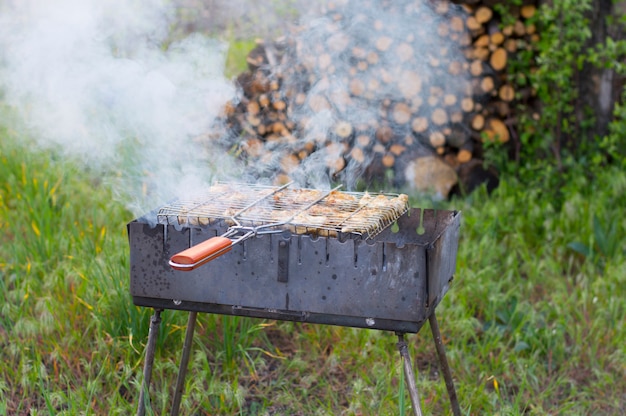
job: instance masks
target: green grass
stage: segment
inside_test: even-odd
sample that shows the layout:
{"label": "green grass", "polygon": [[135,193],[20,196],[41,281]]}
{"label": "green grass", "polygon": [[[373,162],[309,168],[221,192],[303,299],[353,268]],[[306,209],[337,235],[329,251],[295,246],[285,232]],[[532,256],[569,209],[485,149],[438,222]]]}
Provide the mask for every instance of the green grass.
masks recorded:
{"label": "green grass", "polygon": [[236,75],[245,72],[247,69],[246,59],[248,54],[256,45],[255,41],[246,40],[230,41],[229,44],[229,48],[226,57],[225,67],[224,71],[227,76],[234,79]]}
{"label": "green grass", "polygon": [[[610,166],[596,172],[594,181],[587,175],[572,175],[556,196],[552,189],[537,189],[508,176],[491,197],[481,190],[463,200],[456,200],[442,207],[462,210],[463,218],[456,279],[437,312],[463,413],[479,415],[617,414],[626,407],[626,216],[626,173]],[[50,152],[35,151],[28,140],[5,128],[0,130],[0,415],[127,415],[135,412],[151,310],[134,307],[128,291],[129,259],[125,224],[132,218],[97,175]],[[200,314],[182,406],[182,414],[273,414],[362,415],[411,414],[407,390],[402,388],[402,366],[394,334],[348,328],[258,320]],[[165,311],[162,322],[151,393],[153,414],[168,414],[187,317],[183,312]],[[450,411],[447,396],[437,367],[435,351],[427,324],[420,334],[408,336],[424,412],[439,415]],[[415,205],[433,205],[425,200]]]}

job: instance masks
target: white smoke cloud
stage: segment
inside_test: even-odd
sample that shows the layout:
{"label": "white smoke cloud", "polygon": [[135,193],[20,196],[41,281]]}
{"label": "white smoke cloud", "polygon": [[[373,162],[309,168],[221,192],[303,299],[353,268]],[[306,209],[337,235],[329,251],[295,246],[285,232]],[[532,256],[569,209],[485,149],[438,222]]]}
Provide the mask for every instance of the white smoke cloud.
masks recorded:
{"label": "white smoke cloud", "polygon": [[[308,13],[303,10],[297,24],[286,37],[275,42],[267,41],[257,52],[257,57],[265,52],[268,62],[273,60],[279,63],[256,71],[254,77],[260,84],[265,77],[274,81],[280,99],[288,102],[287,114],[292,125],[288,138],[276,139],[277,130],[266,128],[271,123],[261,122],[262,129],[240,117],[231,117],[230,124],[234,128],[231,143],[235,146],[248,137],[265,139],[265,150],[273,153],[270,158],[255,145],[247,156],[250,170],[257,170],[259,178],[274,175],[281,181],[292,180],[301,187],[330,188],[333,183],[340,182],[349,189],[393,178],[392,187],[404,186],[406,165],[416,158],[435,153],[432,137],[447,136],[465,116],[459,104],[467,93],[468,78],[453,69],[462,67],[467,63],[461,45],[467,34],[463,25],[464,10],[449,3],[420,0],[369,1],[355,0],[326,2],[326,6]],[[261,105],[257,119],[274,120],[278,117],[272,107]],[[248,86],[244,100],[256,104],[259,98],[256,89]],[[461,26],[449,24],[452,17],[461,22]],[[241,83],[252,86],[251,75]],[[284,135],[284,131],[278,128],[278,134]]]}
{"label": "white smoke cloud", "polygon": [[[358,0],[336,2],[347,6],[337,20],[329,13],[321,17],[315,1],[295,0],[274,0],[266,4],[248,0],[215,1],[183,0],[0,0],[0,94],[21,118],[20,126],[44,148],[53,148],[104,172],[121,199],[138,216],[177,196],[192,192],[214,179],[267,179],[282,161],[280,156],[313,142],[316,149],[289,174],[300,186],[329,187],[334,172],[327,161],[343,157],[341,146],[328,146],[324,138],[332,139],[335,124],[348,121],[354,128],[364,124],[373,129],[382,101],[403,101],[409,91],[419,92],[409,74],[419,74],[421,94],[426,95],[431,86],[460,96],[464,80],[436,74],[427,61],[436,58],[461,61],[460,52],[446,40],[433,36],[442,20],[424,1],[373,2],[374,7],[362,8]],[[302,125],[294,143],[268,143],[269,156],[261,161],[258,175],[250,169],[246,177],[242,166],[209,138],[215,119],[225,103],[238,95],[235,86],[223,76],[227,44],[206,34],[231,33],[235,27],[243,38],[277,35],[297,15],[302,17],[295,35],[297,57],[304,64],[323,55],[328,58],[308,73],[317,76],[307,92],[311,95],[302,109],[290,109],[290,117]],[[365,161],[359,165],[349,160],[338,179],[353,188],[377,149],[363,148]],[[379,51],[375,63],[358,51],[376,51],[379,39],[389,39],[396,43],[387,52]],[[363,76],[360,96],[345,100],[351,80]],[[311,100],[322,97],[336,110],[309,110]],[[406,70],[407,53],[398,55],[396,45],[412,44],[410,70]],[[401,14],[386,11],[391,6],[404,8]],[[364,70],[354,63],[370,65]],[[294,80],[305,83],[311,79]]]}
{"label": "white smoke cloud", "polygon": [[167,45],[169,29],[174,20],[174,10],[167,0],[56,0],[20,0],[16,1],[0,1],[0,88],[4,94],[3,98],[21,118],[21,124],[41,146],[56,149],[85,161],[89,166],[119,172],[114,186],[136,215],[154,207],[154,203],[173,196],[185,184],[194,187],[213,176],[235,170],[232,162],[225,159],[223,152],[217,158],[206,143],[200,145],[194,138],[208,131],[213,120],[225,102],[234,95],[234,87],[223,76],[226,44],[198,34]]}

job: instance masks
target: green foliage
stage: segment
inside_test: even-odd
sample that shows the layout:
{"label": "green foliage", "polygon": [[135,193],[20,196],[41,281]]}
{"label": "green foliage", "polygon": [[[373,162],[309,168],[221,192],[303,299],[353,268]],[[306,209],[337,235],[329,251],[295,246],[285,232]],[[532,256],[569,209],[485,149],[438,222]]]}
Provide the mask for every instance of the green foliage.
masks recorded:
{"label": "green foliage", "polygon": [[[626,147],[624,143],[626,136],[626,87],[625,85],[621,98],[621,103],[617,103],[614,112],[615,118],[609,126],[609,134],[601,139],[599,145],[610,158],[613,163],[621,165],[623,169],[626,169]],[[601,161],[595,159],[596,165],[600,164]]]}
{"label": "green foliage", "polygon": [[561,152],[557,146],[563,135],[570,135],[578,133],[574,103],[578,97],[577,85],[574,79],[577,70],[581,68],[585,54],[584,49],[592,34],[590,30],[587,14],[590,9],[590,0],[566,0],[555,2],[550,6],[544,4],[538,14],[541,31],[541,39],[538,45],[537,70],[531,78],[542,104],[542,111],[540,120],[537,126],[537,131],[542,132],[544,143],[536,144],[532,142],[522,143],[525,147],[538,146],[545,150],[551,146],[554,152]]}
{"label": "green foliage", "polygon": [[227,76],[232,78],[242,73],[247,69],[246,58],[248,54],[256,45],[254,41],[245,41],[239,40],[229,42],[229,47],[226,59],[225,72]]}
{"label": "green foliage", "polygon": [[[610,36],[594,45],[590,44],[592,37],[589,19],[591,15],[592,0],[564,0],[543,3],[539,11],[527,22],[539,28],[540,42],[518,53],[508,66],[508,73],[520,91],[531,86],[536,91],[539,107],[533,102],[519,101],[516,109],[517,123],[516,127],[520,153],[514,164],[507,158],[503,146],[491,145],[486,149],[487,159],[503,171],[513,172],[531,182],[535,182],[537,170],[546,173],[541,180],[549,180],[556,189],[560,184],[551,180],[563,171],[581,168],[586,171],[592,166],[601,166],[607,163],[623,164],[626,154],[622,143],[626,127],[626,114],[624,107],[625,89],[620,103],[616,105],[613,121],[609,127],[610,133],[604,137],[591,137],[595,120],[590,108],[581,108],[579,86],[581,71],[588,66],[609,69],[615,72],[616,76],[626,77],[626,40],[617,40]],[[615,26],[626,23],[626,17],[609,16],[610,24]],[[503,16],[503,25],[512,20],[505,6],[499,6],[498,10]]]}
{"label": "green foliage", "polygon": [[[498,382],[500,393],[492,405],[502,413],[526,411],[532,414],[552,413],[550,397],[573,394],[577,396],[569,408],[563,403],[560,411],[568,414],[612,413],[599,403],[584,405],[587,410],[580,410],[590,383],[580,378],[595,374],[606,361],[594,358],[594,352],[619,350],[623,360],[626,350],[613,343],[606,350],[594,341],[589,345],[589,339],[597,337],[607,340],[603,330],[623,338],[625,333],[619,317],[625,305],[607,307],[608,298],[623,296],[624,277],[617,274],[609,277],[624,260],[626,225],[618,207],[626,204],[623,169],[611,167],[595,173],[598,181],[576,180],[576,185],[563,189],[560,202],[556,205],[553,194],[543,189],[529,189],[508,175],[490,200],[485,201],[485,194],[472,195],[467,202],[458,201],[465,217],[460,257],[462,270],[459,285],[448,294],[450,310],[467,310],[465,323],[451,319],[449,331],[456,337],[473,337],[468,351],[461,360],[468,373],[474,372],[493,389],[494,379]],[[583,256],[570,248],[573,241],[582,241],[594,249],[596,258]],[[470,364],[472,353],[487,358],[488,364]],[[602,323],[594,318],[596,313],[604,316]],[[475,389],[477,400],[484,393]],[[480,209],[482,214],[474,216],[474,209]],[[551,379],[549,386],[540,381]]]}
{"label": "green foliage", "polygon": [[602,272],[606,266],[606,262],[623,253],[621,237],[618,233],[619,224],[615,221],[605,226],[595,214],[593,217],[593,232],[588,243],[577,241],[568,244],[568,247],[581,254],[599,266]]}

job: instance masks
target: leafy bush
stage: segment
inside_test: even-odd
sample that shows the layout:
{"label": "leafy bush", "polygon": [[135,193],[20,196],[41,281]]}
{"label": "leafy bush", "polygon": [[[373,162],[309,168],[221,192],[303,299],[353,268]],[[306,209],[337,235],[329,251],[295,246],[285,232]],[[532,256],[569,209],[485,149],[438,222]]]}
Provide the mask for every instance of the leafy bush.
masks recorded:
{"label": "leafy bush", "polygon": [[[609,163],[624,163],[625,155],[623,146],[619,147],[619,140],[626,132],[625,88],[620,102],[615,104],[614,119],[609,127],[609,134],[603,137],[593,137],[596,120],[590,108],[583,107],[580,93],[583,83],[592,81],[583,78],[584,70],[589,67],[610,70],[623,80],[626,76],[626,41],[610,35],[600,42],[592,44],[593,36],[590,17],[594,0],[563,0],[544,3],[530,22],[538,26],[541,37],[535,48],[526,50],[518,54],[509,67],[509,74],[520,89],[530,86],[536,91],[537,102],[520,101],[516,113],[518,121],[519,153],[516,163],[504,157],[505,150],[500,146],[491,145],[487,152],[490,161],[504,171],[513,171],[535,184],[546,181],[556,187],[560,185],[559,174],[566,170],[577,170],[581,173],[592,165],[599,166]],[[608,16],[610,27],[618,28],[626,23],[626,17]],[[499,7],[499,11],[504,14],[506,19],[507,7]],[[542,172],[540,181],[535,181],[538,172]]]}

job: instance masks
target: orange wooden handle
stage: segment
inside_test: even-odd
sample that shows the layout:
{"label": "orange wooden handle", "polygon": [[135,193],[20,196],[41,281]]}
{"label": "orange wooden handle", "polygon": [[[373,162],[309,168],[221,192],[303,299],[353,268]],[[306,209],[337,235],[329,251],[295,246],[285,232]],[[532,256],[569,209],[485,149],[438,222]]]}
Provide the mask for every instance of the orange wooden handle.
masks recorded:
{"label": "orange wooden handle", "polygon": [[209,239],[203,242],[189,248],[171,257],[170,261],[173,263],[183,265],[196,265],[192,267],[177,268],[173,264],[172,267],[178,270],[192,270],[196,267],[204,263],[203,261],[221,251],[220,255],[230,251],[232,242],[229,238],[217,236]]}

